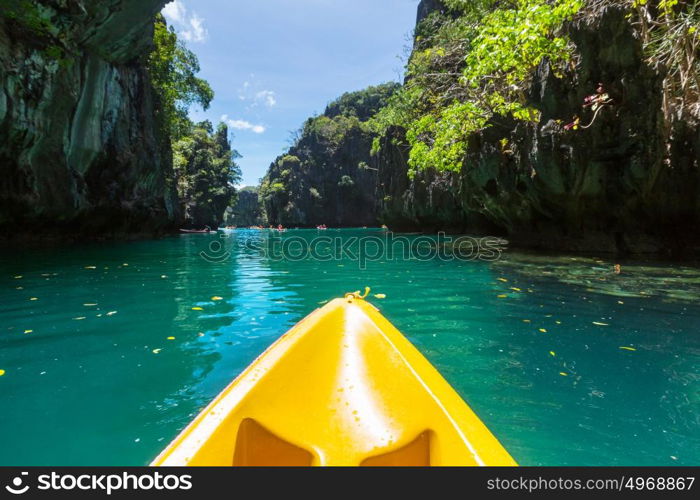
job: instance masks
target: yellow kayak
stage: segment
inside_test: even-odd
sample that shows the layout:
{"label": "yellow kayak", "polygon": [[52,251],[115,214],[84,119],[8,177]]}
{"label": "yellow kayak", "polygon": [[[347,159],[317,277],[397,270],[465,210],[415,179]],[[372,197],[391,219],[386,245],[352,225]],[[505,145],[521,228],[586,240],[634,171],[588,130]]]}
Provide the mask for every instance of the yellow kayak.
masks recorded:
{"label": "yellow kayak", "polygon": [[157,466],[350,466],[517,465],[496,438],[438,372],[403,335],[370,304],[356,293],[333,301],[312,313],[279,339],[207,406],[194,420],[151,464]]}

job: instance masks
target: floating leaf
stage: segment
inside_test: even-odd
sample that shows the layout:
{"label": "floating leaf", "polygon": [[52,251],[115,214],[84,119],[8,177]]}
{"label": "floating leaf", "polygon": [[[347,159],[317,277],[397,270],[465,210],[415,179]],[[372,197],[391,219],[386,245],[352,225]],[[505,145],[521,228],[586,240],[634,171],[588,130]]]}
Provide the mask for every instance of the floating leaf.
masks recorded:
{"label": "floating leaf", "polygon": [[159,348],[156,349],[153,349],[152,353],[153,352],[154,354],[158,354],[163,350]]}
{"label": "floating leaf", "polygon": [[98,269],[95,267],[97,266],[86,266],[85,269],[90,270]]}
{"label": "floating leaf", "polygon": [[174,340],[177,338],[173,336],[169,336],[168,338],[167,336],[167,340]]}
{"label": "floating leaf", "polygon": [[18,276],[14,276],[14,279],[21,279],[24,277],[21,275],[16,275]]}
{"label": "floating leaf", "polygon": [[199,337],[203,337],[205,334],[201,332],[199,332],[198,335]]}
{"label": "floating leaf", "polygon": [[118,311],[111,311],[105,314],[108,316],[113,316],[113,315],[117,314]]}
{"label": "floating leaf", "polygon": [[620,349],[625,350],[632,351],[636,351],[637,349],[632,347],[626,346],[621,346]]}
{"label": "floating leaf", "polygon": [[509,296],[506,294],[501,294],[496,297],[500,299],[506,298]]}
{"label": "floating leaf", "polygon": [[84,320],[87,318],[85,317],[76,317],[72,319],[78,321]]}
{"label": "floating leaf", "polygon": [[623,305],[624,305],[624,301],[617,301],[618,304]]}
{"label": "floating leaf", "polygon": [[531,320],[527,319],[523,319],[522,321],[526,323],[531,323]]}
{"label": "floating leaf", "polygon": [[552,357],[556,357],[556,353],[554,351],[550,351],[549,353]]}
{"label": "floating leaf", "polygon": [[379,294],[374,294],[374,297],[378,299],[382,299],[386,298],[386,295],[382,293],[377,293]]}
{"label": "floating leaf", "polygon": [[591,323],[597,326],[608,326],[610,325],[606,323],[598,322],[595,321]]}
{"label": "floating leaf", "polygon": [[558,325],[561,325],[562,323],[562,322],[558,320],[554,322]]}
{"label": "floating leaf", "polygon": [[28,334],[33,333],[33,330],[29,329],[28,330],[24,330],[24,334]]}
{"label": "floating leaf", "polygon": [[192,310],[195,311],[203,311],[203,308],[201,307],[192,307]]}
{"label": "floating leaf", "polygon": [[28,300],[32,301],[38,301],[39,299],[35,297],[33,297]]}
{"label": "floating leaf", "polygon": [[507,279],[500,277],[496,279],[502,282],[507,283],[508,281]]}
{"label": "floating leaf", "polygon": [[4,376],[6,372],[5,370],[1,369],[0,370],[0,376]]}
{"label": "floating leaf", "polygon": [[223,298],[219,296],[215,296],[210,299],[213,301],[222,301],[223,299]]}
{"label": "floating leaf", "polygon": [[558,373],[562,376],[567,377],[568,375],[568,374],[564,372],[562,372]]}
{"label": "floating leaf", "polygon": [[547,333],[547,330],[543,328],[541,328],[538,330],[542,333]]}
{"label": "floating leaf", "polygon": [[515,287],[511,287],[510,289],[517,292],[521,292],[522,290],[519,288]]}

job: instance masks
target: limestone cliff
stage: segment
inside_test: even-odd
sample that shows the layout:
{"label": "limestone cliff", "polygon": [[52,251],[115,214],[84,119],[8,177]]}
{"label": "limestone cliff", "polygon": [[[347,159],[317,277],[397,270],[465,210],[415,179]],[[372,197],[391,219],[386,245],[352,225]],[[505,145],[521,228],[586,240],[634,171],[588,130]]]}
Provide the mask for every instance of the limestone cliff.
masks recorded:
{"label": "limestone cliff", "polygon": [[157,232],[172,224],[176,217],[173,195],[166,182],[171,166],[170,147],[160,130],[154,98],[144,61],[151,48],[154,15],[164,6],[166,0],[63,0],[33,1],[0,0],[0,235],[23,232],[89,235]]}
{"label": "limestone cliff", "polygon": [[328,105],[323,115],[309,119],[301,130],[295,143],[286,154],[279,157],[270,167],[260,189],[260,196],[269,222],[276,225],[308,227],[323,224],[334,226],[360,226],[376,224],[378,213],[377,174],[376,161],[370,153],[374,136],[365,124],[385,103],[388,98],[397,88],[399,84],[389,83],[360,91],[348,93]]}
{"label": "limestone cliff", "polygon": [[[617,253],[627,255],[697,256],[700,246],[700,130],[697,119],[678,120],[669,132],[663,116],[662,68],[650,68],[644,60],[641,43],[624,9],[611,2],[591,15],[580,18],[567,28],[578,52],[576,69],[563,78],[554,78],[546,64],[540,65],[529,93],[530,102],[541,111],[541,120],[533,125],[499,120],[473,138],[461,174],[422,172],[409,182],[404,131],[395,128],[384,138],[379,160],[381,220],[398,229],[440,229],[497,233],[508,236],[513,243],[536,248]],[[603,81],[614,103],[602,111],[591,128],[565,131],[562,124],[581,111],[581,102]]]}

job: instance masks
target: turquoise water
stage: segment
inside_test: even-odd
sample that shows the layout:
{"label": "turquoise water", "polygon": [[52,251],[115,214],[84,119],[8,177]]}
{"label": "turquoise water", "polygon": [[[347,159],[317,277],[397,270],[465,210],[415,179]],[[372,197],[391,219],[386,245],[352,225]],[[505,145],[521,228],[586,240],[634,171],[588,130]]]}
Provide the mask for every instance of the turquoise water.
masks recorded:
{"label": "turquoise water", "polygon": [[[522,465],[700,465],[700,270],[688,267],[623,263],[621,275],[611,273],[613,262],[589,258],[539,256],[508,253],[495,262],[430,259],[426,261],[380,260],[360,269],[352,259],[324,262],[308,259],[296,262],[279,261],[251,247],[269,232],[237,231],[224,240],[217,235],[184,235],[156,241],[98,244],[0,254],[0,387],[0,465],[138,465],[148,463],[211,398],[283,332],[327,299],[368,286],[387,297],[373,302],[440,370]],[[377,231],[324,231],[325,236],[349,238]],[[317,231],[289,231],[282,238],[318,236]]]}

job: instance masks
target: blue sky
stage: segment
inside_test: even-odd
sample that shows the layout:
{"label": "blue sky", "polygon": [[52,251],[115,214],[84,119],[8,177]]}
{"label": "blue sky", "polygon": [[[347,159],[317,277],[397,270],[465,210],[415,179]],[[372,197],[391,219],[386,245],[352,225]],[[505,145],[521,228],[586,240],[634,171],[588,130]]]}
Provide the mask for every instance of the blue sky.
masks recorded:
{"label": "blue sky", "polygon": [[190,48],[198,55],[202,71],[199,75],[210,82],[216,94],[210,110],[193,109],[190,114],[194,120],[208,119],[215,123],[225,118],[234,133],[234,147],[244,156],[239,160],[243,173],[243,185],[256,185],[272,161],[288,147],[290,132],[299,128],[309,116],[323,112],[327,103],[343,93],[388,81],[400,81],[402,77],[403,55],[415,22],[418,0],[176,0],[165,6],[164,14]]}

